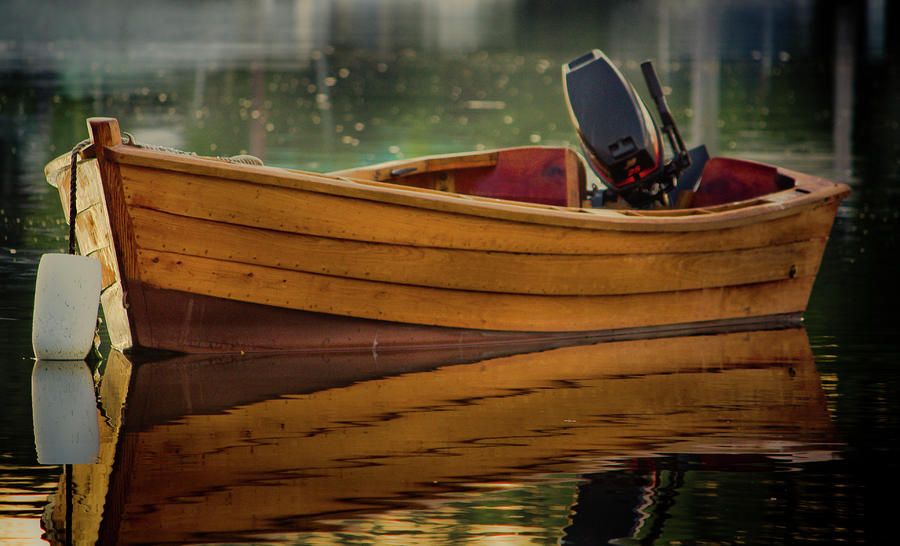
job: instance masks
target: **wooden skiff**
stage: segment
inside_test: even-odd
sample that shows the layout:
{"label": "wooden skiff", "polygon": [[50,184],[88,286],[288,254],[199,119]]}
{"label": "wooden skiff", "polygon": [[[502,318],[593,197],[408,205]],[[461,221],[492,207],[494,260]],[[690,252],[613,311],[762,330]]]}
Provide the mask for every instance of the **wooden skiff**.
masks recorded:
{"label": "wooden skiff", "polygon": [[[839,202],[850,192],[847,186],[792,171],[738,160],[715,158],[708,163],[690,208],[653,210],[587,209],[583,161],[566,148],[534,147],[416,159],[325,175],[162,151],[122,142],[116,119],[93,118],[88,121],[92,143],[78,160],[76,230],[80,253],[98,257],[104,268],[103,312],[113,345],[121,350],[142,347],[188,352],[221,352],[438,346],[591,336],[654,336],[775,320],[798,320],[806,306]],[[69,211],[69,160],[67,155],[47,164],[46,178],[59,189],[64,211]]]}

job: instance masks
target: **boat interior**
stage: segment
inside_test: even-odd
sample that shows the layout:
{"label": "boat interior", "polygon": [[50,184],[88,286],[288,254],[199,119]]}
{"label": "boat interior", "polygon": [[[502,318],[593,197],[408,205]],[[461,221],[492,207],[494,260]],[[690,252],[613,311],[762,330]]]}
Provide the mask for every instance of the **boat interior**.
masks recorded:
{"label": "boat interior", "polygon": [[[331,174],[353,178],[469,195],[564,207],[587,208],[631,208],[627,203],[608,190],[604,196],[598,190],[599,180],[592,182],[584,159],[572,149],[561,147],[521,147],[501,150],[403,160],[336,172]],[[745,201],[795,187],[795,180],[775,167],[749,161],[720,157],[709,158],[703,154],[692,154],[694,166],[682,175],[669,193],[669,209],[701,208]]]}
{"label": "boat interior", "polygon": [[[337,173],[346,176],[469,195],[572,208],[681,209],[693,209],[728,204],[748,205],[748,200],[794,187],[796,181],[774,167],[736,159],[710,158],[705,145],[687,149],[666,101],[662,86],[650,60],[640,66],[662,124],[658,126],[631,85],[613,63],[599,50],[595,49],[563,66],[564,98],[585,156],[563,147],[527,147],[488,152],[400,161]],[[667,137],[671,158],[666,161],[663,134]]]}

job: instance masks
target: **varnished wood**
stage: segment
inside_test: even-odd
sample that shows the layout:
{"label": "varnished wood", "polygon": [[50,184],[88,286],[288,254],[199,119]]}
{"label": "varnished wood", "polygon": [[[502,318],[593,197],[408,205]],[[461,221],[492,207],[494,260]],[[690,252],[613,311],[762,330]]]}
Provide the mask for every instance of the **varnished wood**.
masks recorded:
{"label": "varnished wood", "polygon": [[348,350],[416,350],[442,348],[465,348],[499,345],[522,347],[542,343],[598,342],[731,332],[752,329],[796,326],[802,321],[800,312],[777,315],[750,316],[726,319],[590,331],[547,332],[490,330],[473,328],[455,328],[378,320],[290,309],[158,288],[149,285],[132,283],[129,296],[133,304],[130,309],[136,315],[134,339],[137,346],[189,353],[251,353],[311,351],[344,352]]}
{"label": "varnished wood", "polygon": [[128,209],[129,205],[122,189],[120,167],[109,155],[110,148],[122,145],[118,122],[110,118],[92,118],[87,121],[102,185],[106,222],[99,222],[110,229],[109,238],[114,244],[109,248],[115,252],[110,257],[118,267],[117,286],[114,290],[105,292],[105,297],[101,298],[105,317],[109,316],[113,322],[109,329],[114,346],[127,347],[133,343],[130,333],[132,317],[129,312],[127,296],[128,282],[139,279],[134,233]]}
{"label": "varnished wood", "polygon": [[268,305],[319,312],[409,323],[498,330],[558,332],[633,327],[651,324],[664,324],[790,313],[804,308],[814,277],[797,278],[776,282],[676,292],[604,296],[545,296],[448,290],[406,285],[387,285],[383,283],[276,269],[176,254],[140,250],[139,259],[145,282],[158,287]]}
{"label": "varnished wood", "polygon": [[[133,212],[138,248],[274,268],[388,283],[462,290],[509,293],[567,295],[607,295],[674,291],[764,282],[814,275],[826,240],[820,239],[748,249],[710,252],[674,252],[625,255],[603,254],[553,254],[490,252],[370,243],[257,229],[179,216],[136,207]],[[572,271],[584,271],[584,275],[573,275]]]}
{"label": "varnished wood", "polygon": [[[848,190],[845,186],[787,170],[747,162],[716,160],[716,177],[727,177],[727,165],[734,165],[737,175],[772,184],[740,201],[687,209],[640,210],[572,208],[584,199],[583,166],[576,153],[560,148],[522,148],[405,161],[329,175],[249,165],[143,149],[121,143],[115,119],[90,120],[95,160],[85,160],[99,176],[84,176],[86,201],[76,225],[85,253],[97,253],[104,266],[105,301],[118,306],[117,330],[152,332],[153,316],[144,308],[136,315],[149,322],[135,329],[129,303],[129,285],[285,309],[409,325],[509,332],[592,332],[620,328],[646,328],[801,313],[805,308],[837,206]],[[57,161],[47,167],[48,180],[57,183],[64,205],[68,188],[58,182],[65,169]],[[509,200],[518,192],[524,200],[555,200],[562,205]]]}
{"label": "varnished wood", "polygon": [[[648,211],[635,214],[631,211],[603,209],[575,209],[522,202],[516,202],[423,189],[413,189],[394,184],[360,180],[268,167],[253,167],[191,156],[182,156],[121,145],[108,150],[109,156],[122,164],[149,168],[159,173],[166,172],[196,175],[217,179],[305,191],[326,196],[340,196],[365,201],[397,205],[431,211],[437,211],[541,225],[600,230],[646,232],[695,231],[731,228],[798,213],[798,209],[825,201],[843,199],[850,191],[845,185],[832,183],[816,177],[795,173],[804,191],[787,190],[761,200],[755,199],[746,204],[732,204],[709,207],[700,214],[681,211]],[[785,196],[790,200],[790,207],[784,206]],[[717,213],[713,221],[706,213]]]}
{"label": "varnished wood", "polygon": [[[106,207],[109,212],[110,224],[115,245],[118,250],[117,259],[124,279],[137,277],[137,271],[134,255],[134,235],[127,209],[129,205],[121,189],[121,176],[118,164],[109,157],[108,149],[122,144],[118,123],[115,119],[99,118],[92,118],[88,123],[97,158],[97,162],[103,184],[103,193]],[[127,286],[127,280],[123,283]]]}
{"label": "varnished wood", "polygon": [[707,221],[703,231],[697,231],[689,220],[676,219],[685,230],[676,232],[673,225],[664,231],[648,233],[642,229],[644,216],[622,216],[636,226],[635,231],[612,230],[598,233],[600,227],[571,229],[560,226],[523,222],[420,208],[287,188],[140,168],[123,167],[124,184],[129,201],[136,207],[155,209],[177,215],[279,231],[361,241],[444,248],[535,253],[576,254],[616,253],[621,254],[665,252],[673,250],[699,251],[747,248],[798,241],[821,235],[831,224],[838,201],[825,199],[783,213],[782,207],[774,208],[772,214],[758,219],[758,223],[729,227],[727,222]]}
{"label": "varnished wood", "polygon": [[498,160],[498,151],[474,152],[459,154],[449,154],[409,160],[399,160],[370,166],[360,167],[338,171],[331,173],[336,176],[376,181],[394,181],[405,177],[440,171],[487,167],[492,167],[496,165]]}
{"label": "varnished wood", "polygon": [[[94,257],[101,262],[101,301],[105,324],[112,343],[119,347],[128,347],[132,346],[131,324],[126,311],[121,283],[122,278],[112,231],[106,206],[106,201],[98,161],[94,159],[79,159],[76,164],[77,172],[77,187],[76,196],[78,213],[76,217],[76,234],[79,252],[83,255]],[[51,184],[57,186],[64,212],[69,210],[70,172],[71,165],[68,154],[47,165],[46,173]]]}
{"label": "varnished wood", "polygon": [[566,187],[566,207],[580,208],[587,195],[585,168],[583,162],[574,152],[570,151],[565,157]]}

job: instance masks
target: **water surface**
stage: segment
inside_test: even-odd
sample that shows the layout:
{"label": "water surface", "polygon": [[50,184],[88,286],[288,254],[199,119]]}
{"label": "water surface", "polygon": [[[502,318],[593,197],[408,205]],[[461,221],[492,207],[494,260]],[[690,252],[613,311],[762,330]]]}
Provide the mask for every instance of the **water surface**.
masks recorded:
{"label": "water surface", "polygon": [[[113,115],[136,139],[211,155],[254,154],[276,166],[323,171],[417,155],[530,144],[571,145],[576,142],[562,99],[559,65],[592,48],[602,48],[643,93],[639,62],[653,57],[688,145],[704,143],[715,153],[760,160],[851,184],[853,193],[840,209],[801,332],[812,354],[800,360],[773,355],[750,366],[707,370],[717,354],[701,342],[678,350],[696,361],[669,372],[609,372],[609,359],[584,355],[583,370],[534,378],[501,375],[508,361],[458,366],[316,383],[287,363],[282,374],[315,383],[202,405],[223,392],[175,368],[159,377],[182,388],[163,408],[174,413],[108,423],[106,442],[145,458],[130,473],[145,496],[108,506],[97,487],[87,499],[104,506],[123,541],[162,526],[151,515],[165,516],[174,541],[358,542],[461,543],[471,540],[548,543],[624,537],[659,543],[875,542],[890,526],[889,506],[874,499],[892,491],[898,456],[897,292],[892,256],[896,241],[900,175],[900,78],[896,37],[887,34],[897,8],[876,0],[836,8],[830,2],[573,2],[560,5],[510,0],[470,2],[163,1],[134,6],[113,2],[43,2],[41,10],[16,0],[6,3],[0,26],[0,358],[3,401],[0,425],[0,538],[41,543],[40,518],[60,478],[60,467],[37,464],[32,427],[30,322],[36,266],[42,253],[64,251],[66,233],[57,196],[42,178],[43,165],[87,136],[85,117]],[[465,369],[473,391],[429,398],[403,382],[437,385]],[[203,506],[236,528],[189,528]],[[266,450],[272,464],[255,471],[233,453]],[[563,368],[559,351],[529,358],[538,370]],[[173,364],[126,364],[131,380]],[[271,501],[256,519],[238,513],[250,499]],[[314,420],[299,420],[303,404],[320,404]],[[360,394],[380,386],[399,394],[381,399]],[[315,459],[300,447],[306,440],[324,442]],[[175,457],[169,469],[152,464],[157,454]],[[670,365],[673,351],[660,351],[650,361]],[[201,451],[186,450],[194,436],[209,439]],[[83,532],[100,533],[100,522],[87,519]],[[172,489],[147,493],[147,484],[170,484]],[[741,374],[766,376],[759,389]],[[797,391],[797,377],[821,390]],[[260,426],[295,425],[293,432]],[[479,373],[501,374],[487,383]]]}
{"label": "water surface", "polygon": [[[805,512],[780,514],[792,500],[779,493],[776,476],[834,460],[841,450],[805,331],[797,328],[665,339],[610,342],[517,354],[513,347],[494,355],[489,350],[303,355],[185,357],[139,364],[113,352],[107,362],[100,388],[102,425],[99,463],[73,466],[75,542],[144,543],[268,540],[306,542],[399,540],[438,543],[485,538],[532,542],[600,543],[615,539],[661,540],[695,535],[782,541]],[[724,500],[739,517],[710,526],[709,508]],[[761,480],[752,495],[731,488],[752,477]],[[57,525],[65,519],[60,494],[50,518]],[[823,506],[839,522],[843,516],[834,508]]]}

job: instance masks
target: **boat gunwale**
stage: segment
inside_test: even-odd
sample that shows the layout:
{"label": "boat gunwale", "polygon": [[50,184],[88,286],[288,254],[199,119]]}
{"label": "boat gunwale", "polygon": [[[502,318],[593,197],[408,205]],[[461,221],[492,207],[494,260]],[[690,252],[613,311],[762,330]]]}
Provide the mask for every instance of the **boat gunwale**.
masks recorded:
{"label": "boat gunwale", "polygon": [[[733,203],[701,208],[665,210],[601,209],[571,208],[452,193],[385,182],[372,181],[268,166],[255,166],[233,163],[220,159],[189,155],[180,155],[121,144],[106,148],[105,158],[123,165],[152,168],[254,184],[312,192],[429,210],[532,224],[539,224],[592,230],[633,231],[693,231],[716,230],[761,222],[799,213],[811,206],[834,199],[843,199],[850,191],[848,186],[790,170],[778,168],[780,172],[795,179],[796,185],[790,189]],[[55,160],[46,166],[48,170],[59,164]]]}

